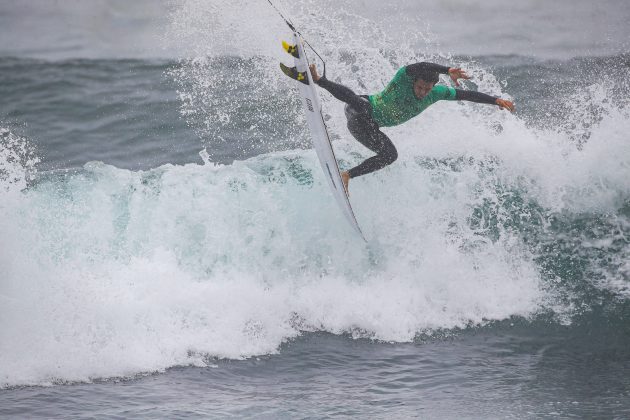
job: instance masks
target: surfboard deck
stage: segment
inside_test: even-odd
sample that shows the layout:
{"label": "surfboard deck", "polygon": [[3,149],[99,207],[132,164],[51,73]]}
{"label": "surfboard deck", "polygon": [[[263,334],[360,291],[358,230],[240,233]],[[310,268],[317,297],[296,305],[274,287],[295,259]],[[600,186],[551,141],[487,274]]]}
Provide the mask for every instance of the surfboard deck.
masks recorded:
{"label": "surfboard deck", "polygon": [[355,216],[341,178],[340,172],[328,132],[323,118],[321,106],[309,68],[309,62],[304,50],[304,44],[300,35],[294,32],[293,37],[294,44],[290,45],[283,42],[284,49],[294,57],[295,69],[280,65],[284,73],[298,81],[298,87],[304,108],[307,122],[311,135],[312,141],[323,171],[334,198],[346,219],[357,233],[365,240],[364,236]]}

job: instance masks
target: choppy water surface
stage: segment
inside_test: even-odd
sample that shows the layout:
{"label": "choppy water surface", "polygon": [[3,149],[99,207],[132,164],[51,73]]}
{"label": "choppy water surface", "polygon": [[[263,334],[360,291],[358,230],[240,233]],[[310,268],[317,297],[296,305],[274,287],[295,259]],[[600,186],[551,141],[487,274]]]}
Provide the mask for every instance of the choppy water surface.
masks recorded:
{"label": "choppy water surface", "polygon": [[[552,41],[527,55],[497,55],[494,49],[468,56],[440,46],[439,31],[419,32],[402,42],[368,11],[300,4],[287,9],[306,32],[328,60],[328,76],[364,94],[380,90],[399,66],[423,59],[467,67],[474,79],[464,87],[515,99],[519,111],[513,115],[476,104],[440,103],[404,126],[386,130],[399,150],[399,160],[386,170],[351,181],[351,200],[368,242],[357,239],[332,201],[307,134],[293,85],[277,70],[277,61],[286,58],[277,44],[288,35],[280,20],[263,3],[237,12],[237,5],[187,1],[170,4],[161,42],[185,45],[186,57],[118,56],[87,51],[83,43],[42,53],[35,38],[0,57],[0,411],[2,417],[173,417],[234,416],[280,418],[336,416],[454,418],[627,417],[630,413],[630,307],[630,152],[629,57],[622,40],[592,54],[595,36],[567,46],[568,56],[549,57]],[[346,131],[342,105],[323,92],[324,109],[341,166],[347,168],[369,155]],[[103,1],[97,5],[115,16],[122,4]],[[228,35],[253,40],[226,49]],[[136,33],[147,21],[138,19],[122,33]],[[406,24],[428,21],[405,14]],[[339,27],[351,27],[356,35],[348,38]]]}

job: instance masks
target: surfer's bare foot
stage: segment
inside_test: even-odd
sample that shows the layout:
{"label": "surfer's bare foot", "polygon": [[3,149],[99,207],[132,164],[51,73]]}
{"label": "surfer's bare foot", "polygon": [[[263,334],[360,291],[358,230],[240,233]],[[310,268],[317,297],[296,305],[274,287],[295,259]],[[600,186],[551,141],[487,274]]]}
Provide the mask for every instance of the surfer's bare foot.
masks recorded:
{"label": "surfer's bare foot", "polygon": [[340,173],[346,194],[350,195],[349,194],[348,185],[349,184],[350,176],[348,171],[345,171]]}
{"label": "surfer's bare foot", "polygon": [[309,66],[312,78],[315,83],[318,83],[320,77],[317,72],[315,64],[312,64]]}

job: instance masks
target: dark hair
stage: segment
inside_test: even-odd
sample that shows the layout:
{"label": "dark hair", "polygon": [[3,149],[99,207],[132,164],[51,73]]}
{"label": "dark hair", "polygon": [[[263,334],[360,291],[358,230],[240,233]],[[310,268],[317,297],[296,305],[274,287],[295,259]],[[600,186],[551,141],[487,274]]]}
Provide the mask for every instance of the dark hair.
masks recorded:
{"label": "dark hair", "polygon": [[418,80],[422,80],[429,83],[436,84],[439,80],[439,67],[442,67],[431,63],[423,62],[412,64],[407,66],[406,69],[407,74],[411,77],[414,83]]}
{"label": "dark hair", "polygon": [[439,74],[436,72],[432,70],[428,69],[422,69],[415,74],[414,83],[418,80],[422,80],[426,82],[434,84],[438,83],[439,79]]}

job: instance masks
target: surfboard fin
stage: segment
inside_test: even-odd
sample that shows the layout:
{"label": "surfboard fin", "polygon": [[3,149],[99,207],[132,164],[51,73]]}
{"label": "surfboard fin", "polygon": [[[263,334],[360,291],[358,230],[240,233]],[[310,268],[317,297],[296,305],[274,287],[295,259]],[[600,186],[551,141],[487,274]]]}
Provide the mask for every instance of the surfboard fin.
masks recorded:
{"label": "surfboard fin", "polygon": [[284,74],[295,80],[299,81],[307,85],[309,85],[309,81],[308,76],[305,72],[300,72],[294,67],[288,67],[282,63],[280,63],[280,67]]}
{"label": "surfboard fin", "polygon": [[282,41],[282,45],[284,50],[291,55],[296,58],[299,58],[299,53],[296,45],[292,45],[287,43],[286,41]]}

